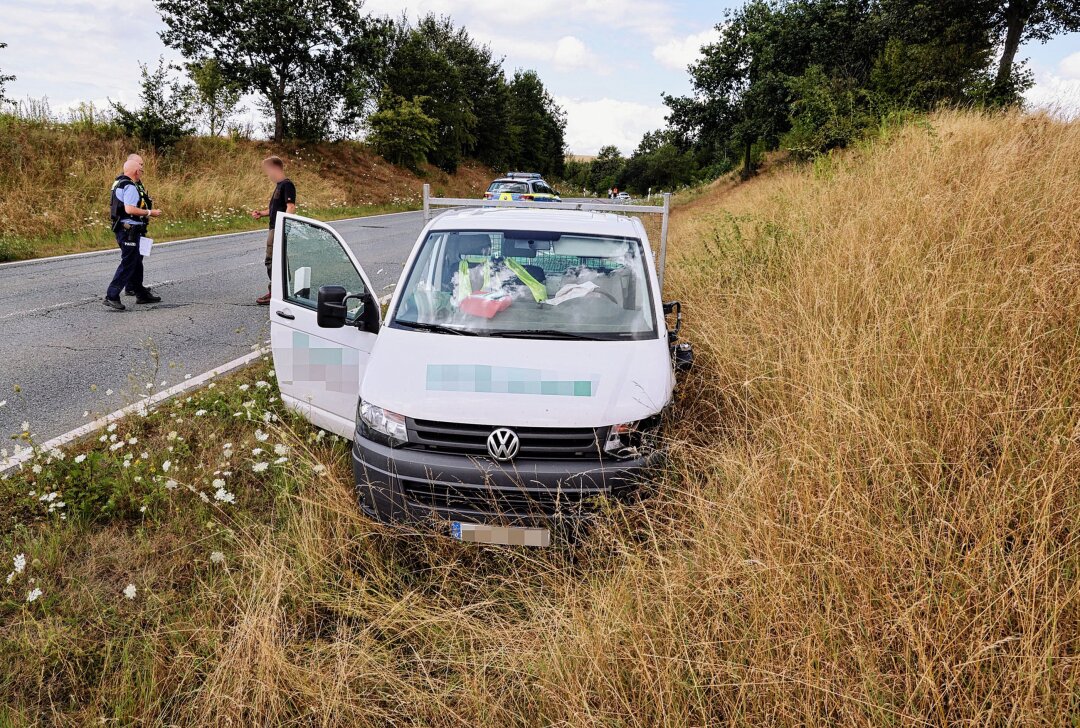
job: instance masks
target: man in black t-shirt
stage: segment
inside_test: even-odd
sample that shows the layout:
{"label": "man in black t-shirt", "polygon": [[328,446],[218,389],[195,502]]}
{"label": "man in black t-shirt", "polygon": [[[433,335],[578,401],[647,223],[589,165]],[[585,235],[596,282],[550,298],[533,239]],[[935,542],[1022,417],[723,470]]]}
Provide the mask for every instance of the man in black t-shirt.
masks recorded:
{"label": "man in black t-shirt", "polygon": [[[263,170],[271,181],[275,183],[275,188],[267,208],[263,210],[256,210],[251,213],[253,218],[258,219],[265,217],[269,217],[269,229],[266,246],[265,263],[268,276],[272,281],[272,268],[274,233],[279,212],[294,213],[296,208],[296,188],[292,181],[285,176],[283,160],[276,156],[271,156],[262,162]],[[269,285],[267,293],[256,300],[259,305],[269,305],[271,296]]]}

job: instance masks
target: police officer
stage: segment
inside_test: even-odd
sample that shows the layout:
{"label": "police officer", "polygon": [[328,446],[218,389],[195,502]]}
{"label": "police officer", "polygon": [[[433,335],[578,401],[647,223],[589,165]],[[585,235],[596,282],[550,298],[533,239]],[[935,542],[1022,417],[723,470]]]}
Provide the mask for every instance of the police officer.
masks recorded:
{"label": "police officer", "polygon": [[120,300],[121,290],[133,295],[137,304],[157,303],[162,300],[143,284],[143,257],[140,252],[139,240],[146,235],[150,218],[161,216],[161,210],[153,208],[152,201],[141,182],[143,171],[143,159],[138,155],[132,153],[124,164],[123,173],[115,179],[111,190],[110,213],[112,225],[121,254],[121,261],[109,286],[103,304],[109,308],[120,312],[126,308]]}

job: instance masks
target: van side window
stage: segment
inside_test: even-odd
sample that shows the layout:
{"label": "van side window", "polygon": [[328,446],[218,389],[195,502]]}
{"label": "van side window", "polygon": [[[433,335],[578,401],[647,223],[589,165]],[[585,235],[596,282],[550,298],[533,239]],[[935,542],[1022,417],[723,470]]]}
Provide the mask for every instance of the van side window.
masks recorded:
{"label": "van side window", "polygon": [[[326,285],[341,285],[354,295],[365,292],[363,281],[353,264],[337,239],[328,231],[300,220],[288,219],[284,221],[283,239],[284,261],[275,263],[285,265],[285,286],[284,297],[288,302],[316,310],[319,287]],[[349,317],[354,318],[361,305],[358,300],[349,299]]]}

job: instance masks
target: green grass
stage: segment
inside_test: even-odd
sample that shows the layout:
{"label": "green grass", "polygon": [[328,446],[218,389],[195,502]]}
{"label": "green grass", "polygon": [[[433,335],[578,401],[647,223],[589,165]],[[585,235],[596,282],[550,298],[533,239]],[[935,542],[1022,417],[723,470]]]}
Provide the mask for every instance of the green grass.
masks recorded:
{"label": "green grass", "polygon": [[[116,244],[105,222],[96,221],[80,231],[62,233],[36,238],[14,237],[0,238],[0,262],[27,260],[66,254],[112,249]],[[268,226],[266,220],[254,220],[245,212],[206,214],[200,218],[169,221],[166,217],[152,226],[152,237],[158,243],[217,234],[263,230]],[[320,220],[329,221],[416,210],[418,206],[407,204],[379,204],[358,206],[341,206],[321,208],[301,208],[297,213]]]}

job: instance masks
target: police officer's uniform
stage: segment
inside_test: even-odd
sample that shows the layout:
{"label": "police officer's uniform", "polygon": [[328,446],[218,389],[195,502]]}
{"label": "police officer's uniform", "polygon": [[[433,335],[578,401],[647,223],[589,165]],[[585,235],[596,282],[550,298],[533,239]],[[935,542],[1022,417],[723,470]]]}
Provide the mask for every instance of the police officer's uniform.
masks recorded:
{"label": "police officer's uniform", "polygon": [[139,241],[147,232],[149,217],[133,218],[125,212],[125,204],[147,210],[152,209],[152,201],[141,182],[137,182],[122,174],[114,181],[111,192],[110,214],[116,239],[121,252],[121,260],[106,294],[106,305],[119,303],[121,291],[136,296],[136,303],[155,303],[162,300],[144,286],[143,257],[140,252]]}

